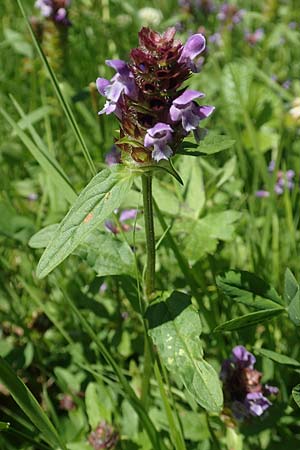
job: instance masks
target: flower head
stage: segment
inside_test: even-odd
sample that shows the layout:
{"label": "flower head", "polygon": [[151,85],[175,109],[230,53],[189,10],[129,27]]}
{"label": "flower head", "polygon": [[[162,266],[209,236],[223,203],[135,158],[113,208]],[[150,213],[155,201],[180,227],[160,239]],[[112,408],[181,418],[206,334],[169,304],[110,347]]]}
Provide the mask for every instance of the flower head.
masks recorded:
{"label": "flower head", "polygon": [[116,446],[119,439],[119,434],[109,425],[104,421],[99,424],[95,430],[91,432],[88,438],[88,441],[94,450],[114,450]]}
{"label": "flower head", "polygon": [[245,347],[240,345],[233,348],[231,358],[227,359],[223,362],[220,377],[223,382],[223,388],[225,396],[225,401],[230,408],[233,414],[236,418],[241,420],[250,416],[261,416],[272,404],[266,396],[278,394],[278,388],[267,385],[263,386],[261,383],[262,373],[254,369],[256,359],[253,354],[247,351]]}
{"label": "flower head", "polygon": [[175,28],[169,28],[164,33],[160,34],[144,26],[139,33],[139,46],[131,50],[129,63],[119,60],[110,60],[105,62],[117,72],[112,79],[98,78],[96,83],[99,93],[106,98],[106,102],[99,114],[109,114],[114,113],[120,122],[120,137],[115,143],[122,151],[128,153],[136,163],[148,163],[170,158],[176,151],[191,130],[200,136],[198,128],[200,121],[209,116],[215,108],[208,106],[199,106],[194,100],[205,96],[200,92],[189,90],[181,87],[192,73],[198,71],[197,59],[205,48],[205,37],[199,33],[190,37],[184,46],[180,41],[175,39]]}
{"label": "flower head", "polygon": [[68,17],[68,7],[70,6],[71,0],[36,0],[35,7],[39,9],[43,17],[53,20],[57,25],[67,26],[72,25]]}

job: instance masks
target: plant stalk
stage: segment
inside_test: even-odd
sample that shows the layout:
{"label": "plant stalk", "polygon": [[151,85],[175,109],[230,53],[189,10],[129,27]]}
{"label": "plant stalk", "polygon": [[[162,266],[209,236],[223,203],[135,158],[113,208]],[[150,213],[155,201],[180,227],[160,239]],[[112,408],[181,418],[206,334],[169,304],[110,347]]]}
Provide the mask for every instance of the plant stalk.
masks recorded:
{"label": "plant stalk", "polygon": [[152,174],[147,174],[142,176],[142,188],[143,196],[144,218],[145,225],[146,243],[147,260],[146,264],[145,285],[145,295],[147,300],[149,301],[152,295],[155,290],[155,236],[154,231],[153,210],[152,187]]}

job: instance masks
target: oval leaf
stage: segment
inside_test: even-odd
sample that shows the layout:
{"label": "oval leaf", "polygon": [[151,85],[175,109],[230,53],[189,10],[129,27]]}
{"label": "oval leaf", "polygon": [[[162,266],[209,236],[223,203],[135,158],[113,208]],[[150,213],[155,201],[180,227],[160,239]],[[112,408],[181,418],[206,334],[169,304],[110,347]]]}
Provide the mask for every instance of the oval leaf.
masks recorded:
{"label": "oval leaf", "polygon": [[174,291],[167,299],[152,304],[147,311],[146,316],[149,321],[149,334],[157,347],[160,355],[163,361],[174,377],[178,377],[197,402],[205,409],[212,412],[220,412],[223,402],[223,396],[218,375],[212,366],[209,365],[203,358],[203,351],[201,342],[199,336],[202,330],[199,314],[191,304],[189,296],[183,293]]}
{"label": "oval leaf", "polygon": [[262,310],[247,314],[242,316],[235,319],[230,320],[221,324],[214,329],[215,332],[222,331],[231,331],[240,329],[255,325],[270,319],[280,314],[284,311],[284,308],[278,308],[272,309]]}
{"label": "oval leaf", "polygon": [[292,393],[293,398],[300,409],[300,384],[297,385],[293,388]]}
{"label": "oval leaf", "polygon": [[256,350],[255,351],[255,352],[262,356],[266,357],[276,362],[281,364],[286,365],[297,367],[300,367],[300,363],[296,360],[285,355],[282,355],[276,352],[267,349],[261,348]]}
{"label": "oval leaf", "polygon": [[244,271],[238,271],[230,270],[223,275],[217,277],[217,285],[223,292],[226,295],[235,301],[257,309],[262,310],[278,308],[282,308],[280,304],[281,300],[275,289],[254,274]]}
{"label": "oval leaf", "polygon": [[133,176],[131,172],[123,167],[116,165],[110,169],[106,169],[97,174],[80,194],[76,200],[72,207],[59,226],[42,256],[39,262],[37,270],[37,276],[42,279],[57,266],[81,244],[91,232],[95,229],[117,208],[118,208],[128,193],[132,184]]}

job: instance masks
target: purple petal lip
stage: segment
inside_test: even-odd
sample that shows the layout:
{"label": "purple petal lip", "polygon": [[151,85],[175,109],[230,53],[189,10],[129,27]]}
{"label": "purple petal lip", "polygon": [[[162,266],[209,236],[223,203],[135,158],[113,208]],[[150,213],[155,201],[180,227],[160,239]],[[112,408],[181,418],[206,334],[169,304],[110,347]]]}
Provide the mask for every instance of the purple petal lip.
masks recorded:
{"label": "purple petal lip", "polygon": [[173,130],[170,125],[165,123],[159,122],[153,127],[147,130],[147,133],[152,137],[159,137],[161,136],[156,136],[156,134],[160,134],[164,132],[173,132]]}
{"label": "purple petal lip", "polygon": [[192,60],[195,58],[204,51],[206,45],[206,41],[204,36],[201,34],[195,34],[190,37],[187,41],[183,48],[183,50],[180,57],[178,61],[180,62],[184,62],[187,60]]}
{"label": "purple petal lip", "polygon": [[208,117],[214,112],[215,108],[214,106],[204,105],[199,107],[198,114],[200,118],[200,120],[204,119]]}
{"label": "purple petal lip", "polygon": [[240,345],[241,346],[236,346],[232,351],[233,357],[233,361],[242,367],[245,367],[253,369],[253,367],[256,361],[256,359],[253,354],[247,351],[245,347]]}
{"label": "purple petal lip", "polygon": [[98,77],[96,81],[96,85],[98,90],[101,95],[105,96],[105,90],[110,84],[110,83],[107,79],[99,77]]}
{"label": "purple petal lip", "polygon": [[254,393],[249,393],[246,395],[245,404],[246,407],[252,415],[256,416],[260,416],[263,414],[265,410],[269,408],[272,404],[261,392],[256,392]]}
{"label": "purple petal lip", "polygon": [[266,384],[264,387],[264,390],[267,395],[276,395],[280,392],[279,391],[278,387],[272,386]]}
{"label": "purple petal lip", "polygon": [[152,153],[152,158],[156,161],[158,162],[163,159],[167,160],[172,156],[173,152],[171,148],[167,145],[166,145],[163,147],[157,146],[159,145],[154,145],[154,149]]}
{"label": "purple petal lip", "polygon": [[125,61],[116,59],[117,60],[106,60],[105,62],[107,66],[111,67],[117,72],[122,75],[128,74],[129,70],[127,63]]}
{"label": "purple petal lip", "polygon": [[198,91],[192,90],[187,89],[187,90],[173,101],[173,104],[178,105],[185,105],[189,103],[197,98],[202,98],[206,95],[205,94]]}

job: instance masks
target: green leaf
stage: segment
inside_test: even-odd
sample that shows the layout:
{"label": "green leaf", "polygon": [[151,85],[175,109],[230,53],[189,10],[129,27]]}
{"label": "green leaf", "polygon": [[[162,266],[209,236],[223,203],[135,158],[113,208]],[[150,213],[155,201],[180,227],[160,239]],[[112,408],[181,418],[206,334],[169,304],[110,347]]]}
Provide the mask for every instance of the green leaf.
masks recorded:
{"label": "green leaf", "polygon": [[87,387],[85,394],[86,411],[91,428],[94,429],[103,421],[111,422],[112,400],[103,385],[97,384],[93,382],[90,382]]}
{"label": "green leaf", "polygon": [[59,226],[59,224],[51,224],[34,234],[30,239],[28,245],[32,248],[46,248],[49,243],[52,239]]}
{"label": "green leaf", "polygon": [[222,409],[223,397],[219,378],[213,367],[208,364],[203,358],[203,351],[201,342],[199,336],[202,330],[199,314],[192,305],[189,296],[183,293],[175,291],[169,296],[150,305],[147,310],[146,317],[149,321],[149,334],[153,340],[163,361],[174,377],[178,377],[199,404],[204,408],[212,412],[218,412]]}
{"label": "green leaf", "polygon": [[44,412],[35,398],[19,377],[18,378],[4,359],[0,357],[0,378],[2,382],[6,387],[16,402],[22,410],[39,430],[42,434],[44,440],[52,447],[56,449],[57,447],[66,450],[66,447],[57,433],[54,427],[47,416]]}
{"label": "green leaf", "polygon": [[[186,140],[183,144],[181,149],[176,153],[194,156],[211,155],[230,148],[234,145],[235,141],[227,136],[221,135],[208,134],[203,140],[198,143],[194,140]],[[192,151],[187,149],[192,148]]]}
{"label": "green leaf", "polygon": [[290,319],[296,326],[300,326],[300,287],[297,281],[291,271],[287,268],[285,272],[284,287],[284,297],[287,304],[288,302],[288,314]]}
{"label": "green leaf", "polygon": [[278,308],[282,308],[280,295],[279,297],[275,289],[254,274],[246,271],[237,271],[231,270],[222,275],[217,277],[216,281],[217,285],[222,291],[226,295],[235,301],[257,309],[262,310]]}
{"label": "green leaf", "polygon": [[37,270],[37,276],[40,278],[44,277],[50,272],[68,256],[86,239],[88,235],[100,225],[115,209],[119,207],[131,188],[133,177],[131,171],[124,167],[116,165],[110,169],[106,169],[97,174],[80,194],[74,204],[57,229],[51,241],[48,245],[41,258]]}
{"label": "green leaf", "polygon": [[237,330],[251,326],[252,326],[270,319],[280,314],[284,311],[284,308],[276,308],[274,309],[270,309],[262,310],[247,314],[242,316],[235,319],[230,320],[221,324],[214,329],[215,332],[224,331],[232,331]]}
{"label": "green leaf", "polygon": [[136,273],[134,255],[130,247],[127,242],[123,242],[107,232],[106,233],[94,232],[86,240],[83,246],[80,246],[79,250],[79,254],[97,274],[97,276],[118,275],[130,275],[134,277]]}
{"label": "green leaf", "polygon": [[285,272],[284,283],[284,295],[285,301],[289,304],[299,291],[300,290],[298,282],[289,268],[287,268]]}
{"label": "green leaf", "polygon": [[239,212],[229,210],[210,214],[197,220],[177,220],[173,226],[173,233],[178,234],[183,252],[190,264],[193,264],[199,260],[208,253],[213,253],[216,249],[219,240],[227,241],[232,239],[234,235],[235,227],[234,223],[242,216]]}
{"label": "green leaf", "polygon": [[10,423],[8,422],[0,422],[0,431],[1,431],[9,429],[10,425]]}
{"label": "green leaf", "polygon": [[276,362],[281,364],[286,365],[297,367],[300,367],[300,363],[296,360],[285,355],[282,355],[276,352],[267,349],[261,348],[257,349],[255,349],[255,353],[268,358]]}
{"label": "green leaf", "polygon": [[288,307],[288,311],[289,317],[293,323],[297,326],[300,326],[300,292],[298,291],[295,296],[291,301]]}
{"label": "green leaf", "polygon": [[300,384],[297,385],[293,388],[292,393],[293,398],[300,409]]}

